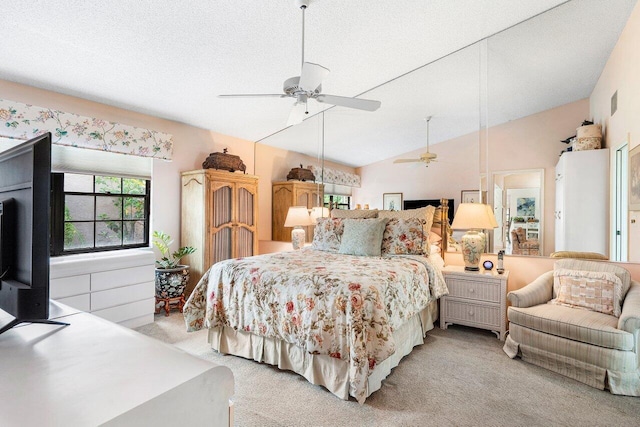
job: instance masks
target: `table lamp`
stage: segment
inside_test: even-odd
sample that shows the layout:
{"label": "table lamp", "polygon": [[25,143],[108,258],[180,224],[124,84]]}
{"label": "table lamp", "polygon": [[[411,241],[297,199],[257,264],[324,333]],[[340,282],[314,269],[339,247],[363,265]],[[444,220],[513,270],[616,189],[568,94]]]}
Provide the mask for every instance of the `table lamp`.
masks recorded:
{"label": "table lamp", "polygon": [[489,205],[477,203],[461,203],[456,211],[451,228],[455,230],[464,230],[468,231],[462,237],[461,242],[463,258],[466,271],[479,271],[479,264],[481,255],[484,251],[486,239],[481,230],[497,228],[497,223],[493,211]]}
{"label": "table lamp", "polygon": [[294,227],[292,231],[292,240],[293,250],[301,249],[305,243],[305,231],[302,227],[314,224],[314,222],[309,213],[309,209],[305,206],[293,206],[289,208],[285,221],[284,227]]}
{"label": "table lamp", "polygon": [[310,215],[312,219],[312,222],[315,226],[316,219],[319,218],[327,218],[330,216],[330,212],[328,208],[326,207],[312,207]]}

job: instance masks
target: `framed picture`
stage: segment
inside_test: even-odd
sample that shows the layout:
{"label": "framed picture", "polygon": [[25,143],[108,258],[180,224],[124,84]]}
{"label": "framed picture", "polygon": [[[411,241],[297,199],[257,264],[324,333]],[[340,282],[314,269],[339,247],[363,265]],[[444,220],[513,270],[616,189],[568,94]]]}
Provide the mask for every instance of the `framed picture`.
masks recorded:
{"label": "framed picture", "polygon": [[629,152],[629,166],[628,164],[629,172],[629,210],[634,211],[640,210],[640,145],[637,146]]}
{"label": "framed picture", "polygon": [[403,193],[383,193],[383,209],[388,210],[397,211],[402,210],[403,200]]}
{"label": "framed picture", "polygon": [[536,197],[520,197],[516,199],[516,204],[517,216],[528,217],[535,217],[536,205]]}
{"label": "framed picture", "polygon": [[[479,199],[479,190],[464,190],[462,191],[461,192],[461,203],[479,203],[483,202]],[[486,204],[486,198],[487,192],[483,191],[482,198],[485,202]]]}

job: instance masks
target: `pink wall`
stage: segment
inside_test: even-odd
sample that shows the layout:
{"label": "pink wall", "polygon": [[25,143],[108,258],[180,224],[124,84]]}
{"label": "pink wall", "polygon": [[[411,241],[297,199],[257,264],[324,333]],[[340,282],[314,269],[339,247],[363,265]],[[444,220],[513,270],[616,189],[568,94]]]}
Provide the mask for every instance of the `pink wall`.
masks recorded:
{"label": "pink wall", "polygon": [[[180,172],[201,168],[203,162],[210,153],[228,148],[231,154],[239,155],[247,167],[247,173],[259,175],[259,220],[258,227],[260,240],[271,240],[271,182],[285,179],[290,169],[298,166],[301,162],[305,165],[318,163],[315,158],[281,149],[271,147],[192,126],[86,100],[7,81],[0,80],[0,98],[41,106],[144,128],[148,128],[172,134],[174,138],[174,153],[172,161],[153,160],[152,208],[152,229],[164,231],[175,238],[174,247],[178,247],[180,231]],[[354,173],[355,169],[326,161],[326,166]],[[257,161],[254,165],[254,147]]]}
{"label": "pink wall", "polygon": [[[590,97],[590,104],[591,114],[595,122],[602,124],[604,133],[605,146],[611,148],[611,155],[614,156],[616,149],[627,142],[630,150],[640,145],[640,3],[637,3],[617,42]],[[631,211],[629,215],[629,220],[635,220],[635,223],[629,223],[629,261],[640,262],[640,211]],[[611,117],[611,98],[617,90],[617,111]]]}
{"label": "pink wall", "polygon": [[[493,127],[489,129],[489,168],[490,172],[545,168],[544,201],[544,254],[553,252],[554,242],[555,168],[561,151],[567,147],[559,141],[575,134],[576,127],[589,116],[589,101],[584,99]],[[459,205],[461,191],[480,189],[480,170],[485,170],[485,147],[480,151],[478,134],[474,133],[433,145],[431,151],[438,154],[438,162],[431,163],[427,169],[421,164],[393,164],[393,158],[359,168],[362,180],[362,188],[354,190],[354,203],[368,203],[371,208],[382,208],[382,195],[386,192],[402,192],[405,200],[443,197],[455,199],[455,206]],[[425,149],[419,149],[396,158],[417,158]]]}

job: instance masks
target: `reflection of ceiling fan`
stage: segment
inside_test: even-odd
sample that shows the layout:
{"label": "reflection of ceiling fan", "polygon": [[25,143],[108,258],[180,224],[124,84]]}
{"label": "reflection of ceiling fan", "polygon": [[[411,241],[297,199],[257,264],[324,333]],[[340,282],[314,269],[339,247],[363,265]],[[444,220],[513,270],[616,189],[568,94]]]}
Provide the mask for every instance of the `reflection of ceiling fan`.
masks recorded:
{"label": "reflection of ceiling fan", "polygon": [[429,162],[436,161],[437,155],[429,152],[429,123],[432,117],[433,116],[429,116],[424,119],[426,121],[427,147],[426,152],[421,154],[420,158],[414,159],[397,159],[393,162],[396,163],[422,162],[424,162],[428,166]]}
{"label": "reflection of ceiling fan", "polygon": [[304,62],[304,20],[305,12],[310,0],[294,0],[302,11],[302,67],[300,76],[292,77],[284,81],[283,94],[241,94],[219,95],[219,97],[232,98],[259,97],[278,97],[282,98],[291,97],[297,99],[290,114],[287,124],[289,126],[302,122],[305,114],[308,114],[307,103],[309,98],[314,99],[318,102],[369,111],[376,111],[380,106],[382,102],[372,100],[323,94],[321,92],[321,85],[322,81],[328,74],[330,70],[320,65],[308,62]]}

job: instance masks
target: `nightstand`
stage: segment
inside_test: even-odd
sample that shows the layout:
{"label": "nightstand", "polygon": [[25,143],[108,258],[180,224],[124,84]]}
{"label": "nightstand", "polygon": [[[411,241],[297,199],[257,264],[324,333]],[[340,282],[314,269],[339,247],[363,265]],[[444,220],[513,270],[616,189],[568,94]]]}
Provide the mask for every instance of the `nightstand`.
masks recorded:
{"label": "nightstand", "polygon": [[509,272],[505,270],[503,274],[498,274],[495,270],[474,272],[465,271],[463,266],[446,266],[442,270],[449,291],[449,295],[440,298],[440,324],[442,329],[446,329],[450,324],[458,324],[490,330],[495,333],[500,340],[504,340],[506,332],[506,304],[507,284]]}

